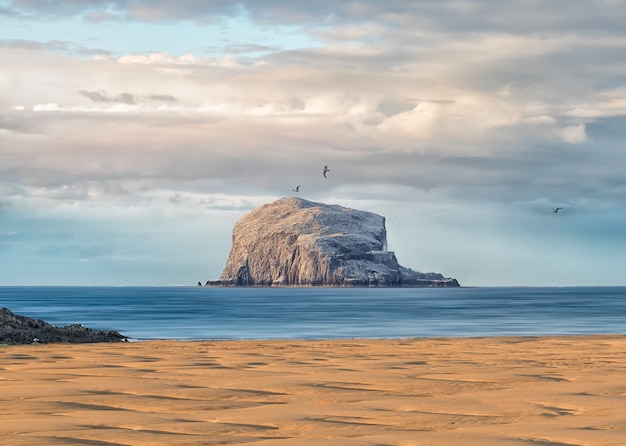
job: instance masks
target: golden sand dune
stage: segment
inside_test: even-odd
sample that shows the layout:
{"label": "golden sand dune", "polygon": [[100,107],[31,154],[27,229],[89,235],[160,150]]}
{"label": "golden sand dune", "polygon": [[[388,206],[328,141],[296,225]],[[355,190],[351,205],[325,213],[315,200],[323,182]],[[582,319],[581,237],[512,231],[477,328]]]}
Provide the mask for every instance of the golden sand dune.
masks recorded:
{"label": "golden sand dune", "polygon": [[399,445],[605,446],[626,444],[626,338],[622,336],[587,336],[581,337],[291,341],[235,341],[201,342],[159,341],[138,343],[73,345],[61,344],[0,347],[0,437],[6,445],[241,445]]}

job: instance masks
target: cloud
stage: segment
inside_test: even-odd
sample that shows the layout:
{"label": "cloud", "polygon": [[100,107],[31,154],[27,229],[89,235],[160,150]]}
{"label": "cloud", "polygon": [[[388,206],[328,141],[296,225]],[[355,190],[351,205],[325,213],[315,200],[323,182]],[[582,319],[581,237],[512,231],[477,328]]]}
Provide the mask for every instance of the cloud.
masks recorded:
{"label": "cloud", "polygon": [[377,23],[372,22],[368,23],[349,24],[322,28],[321,30],[316,32],[323,39],[330,42],[344,42],[370,40],[376,42],[381,34],[385,34],[385,28]]}
{"label": "cloud", "polygon": [[[473,199],[532,199],[565,190],[574,195],[598,196],[611,178],[612,192],[621,190],[613,168],[624,155],[614,152],[611,164],[600,156],[620,139],[617,127],[606,130],[603,123],[626,116],[621,65],[614,63],[626,48],[626,38],[616,24],[619,2],[605,2],[592,9],[564,7],[563,1],[541,2],[523,10],[528,20],[520,20],[520,1],[499,5],[481,1],[428,1],[409,4],[395,1],[328,2],[313,5],[275,1],[243,2],[243,9],[230,7],[231,2],[59,2],[59,8],[50,8],[47,2],[12,2],[14,10],[34,17],[94,14],[104,11],[125,26],[167,20],[210,20],[224,16],[246,15],[265,26],[294,26],[315,38],[319,45],[285,51],[246,40],[225,46],[230,54],[211,58],[193,51],[176,54],[166,51],[134,52],[113,57],[105,53],[91,57],[57,49],[72,48],[68,43],[9,42],[0,48],[11,85],[0,103],[4,107],[1,138],[12,147],[0,154],[3,168],[28,187],[50,187],[47,198],[77,200],[92,197],[72,184],[91,179],[103,182],[137,182],[148,188],[183,188],[202,183],[212,192],[239,195],[250,191],[263,196],[288,193],[302,176],[312,178],[319,173],[314,166],[332,163],[342,179],[363,187],[362,194],[381,185],[412,188]],[[331,181],[315,186],[315,193],[322,197],[340,186]],[[595,168],[583,182],[574,181],[576,171],[592,164]],[[605,193],[606,200],[622,200],[620,195]],[[605,32],[597,32],[602,21],[608,23]]]}
{"label": "cloud", "polygon": [[[228,45],[224,47],[224,51],[228,54],[239,54],[262,53],[269,53],[277,51],[279,49],[277,46],[261,45],[253,43],[247,43],[243,44],[238,44]],[[215,50],[215,48],[212,49]]]}
{"label": "cloud", "polygon": [[207,59],[201,58],[191,54],[187,54],[177,57],[167,53],[151,53],[149,54],[134,54],[121,57],[117,59],[118,62],[124,64],[145,64],[174,65],[172,64],[181,65],[203,65]]}
{"label": "cloud", "polygon": [[178,102],[176,98],[170,95],[164,94],[151,94],[147,96],[144,97],[149,101],[162,102],[169,103],[173,103]]}
{"label": "cloud", "polygon": [[93,20],[107,20],[168,21],[177,20],[200,21],[212,21],[224,16],[236,16],[245,12],[255,20],[266,23],[295,24],[313,23],[332,24],[360,24],[372,22],[410,28],[413,24],[423,29],[445,32],[502,31],[518,33],[532,33],[548,29],[557,32],[582,29],[594,32],[621,32],[626,14],[623,0],[601,0],[591,3],[584,3],[572,9],[570,0],[559,0],[535,2],[530,7],[525,0],[518,0],[496,3],[486,0],[427,0],[410,3],[402,0],[345,2],[321,0],[312,4],[305,2],[293,2],[282,0],[246,0],[235,3],[225,0],[172,2],[164,0],[141,1],[107,0],[63,0],[52,2],[44,0],[16,0],[8,2],[3,11],[6,16],[39,19],[84,16]]}
{"label": "cloud", "polygon": [[56,103],[47,103],[43,104],[37,104],[33,106],[33,111],[57,111],[61,110],[61,107]]}
{"label": "cloud", "polygon": [[135,98],[132,94],[128,93],[122,93],[116,96],[112,97],[109,94],[102,90],[98,91],[93,91],[79,90],[78,93],[86,97],[94,102],[101,103],[119,102],[127,104],[136,104],[137,102]]}
{"label": "cloud", "polygon": [[580,143],[586,140],[587,136],[585,130],[585,124],[577,124],[575,125],[568,125],[560,128],[560,137],[567,142],[575,144]]}
{"label": "cloud", "polygon": [[30,50],[36,51],[41,50],[53,52],[67,52],[72,44],[68,41],[56,40],[41,42],[33,40],[19,39],[0,39],[0,48],[10,48]]}
{"label": "cloud", "polygon": [[97,103],[120,103],[124,104],[135,105],[141,102],[145,102],[174,103],[178,101],[172,95],[161,94],[139,95],[128,93],[123,93],[113,96],[103,90],[95,91],[79,90],[78,93]]}
{"label": "cloud", "polygon": [[233,14],[238,12],[239,8],[231,2],[226,0],[190,1],[174,3],[163,1],[145,1],[103,0],[62,0],[54,2],[43,0],[12,0],[2,9],[5,15],[27,19],[51,19],[64,17],[83,16],[90,20],[95,21],[129,19],[147,21],[155,21],[179,19],[186,19],[190,20],[199,19],[205,19],[226,14]]}

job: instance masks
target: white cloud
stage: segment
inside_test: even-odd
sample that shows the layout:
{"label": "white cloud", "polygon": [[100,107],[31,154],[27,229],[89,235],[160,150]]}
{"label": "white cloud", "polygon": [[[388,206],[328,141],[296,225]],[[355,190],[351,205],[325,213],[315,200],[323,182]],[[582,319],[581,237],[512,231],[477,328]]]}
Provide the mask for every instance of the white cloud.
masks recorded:
{"label": "white cloud", "polygon": [[124,56],[117,59],[118,62],[124,64],[179,64],[183,65],[192,64],[201,64],[203,60],[191,54],[186,54],[178,58],[166,53],[152,53],[146,55],[140,54],[136,54]]}
{"label": "white cloud", "polygon": [[561,122],[553,116],[541,115],[539,116],[531,116],[522,120],[529,126],[525,128],[527,132],[535,132],[536,135],[543,135],[547,138],[553,138],[571,144],[579,144],[587,140],[586,123],[565,123]]}
{"label": "white cloud", "polygon": [[581,124],[569,125],[564,126],[559,129],[559,133],[563,140],[569,143],[576,144],[584,142],[587,138],[585,124]]}
{"label": "white cloud", "polygon": [[370,38],[377,40],[380,35],[385,30],[383,26],[374,22],[368,22],[370,23],[352,24],[348,24],[341,26],[329,27],[318,32],[318,34],[326,40],[343,42],[350,41],[358,41]]}
{"label": "white cloud", "polygon": [[54,103],[46,103],[44,104],[37,104],[32,107],[33,112],[34,111],[41,111],[45,112],[50,111],[57,111],[61,110],[61,108],[58,104]]}
{"label": "white cloud", "polygon": [[570,109],[565,110],[564,115],[576,118],[597,118],[617,116],[626,116],[626,87],[618,88],[600,91],[597,97],[585,103],[574,104]]}
{"label": "white cloud", "polygon": [[[134,54],[121,57],[115,60],[121,64],[161,65],[196,65],[231,68],[241,66],[233,56],[228,56],[212,58],[200,57],[190,53],[177,57],[167,53],[151,53],[149,54]],[[106,60],[106,58],[101,57],[97,57],[98,60]]]}
{"label": "white cloud", "polygon": [[551,126],[556,125],[557,121],[554,117],[545,115],[542,115],[538,116],[530,116],[524,119],[524,123],[525,122],[531,125],[547,125]]}

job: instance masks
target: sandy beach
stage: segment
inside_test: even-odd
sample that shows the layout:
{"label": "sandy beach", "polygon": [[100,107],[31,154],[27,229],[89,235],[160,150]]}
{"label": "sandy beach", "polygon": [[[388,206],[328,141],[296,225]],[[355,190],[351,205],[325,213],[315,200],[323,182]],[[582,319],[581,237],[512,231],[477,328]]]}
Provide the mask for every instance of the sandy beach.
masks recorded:
{"label": "sandy beach", "polygon": [[286,341],[157,341],[115,344],[55,344],[0,347],[0,437],[6,445],[218,445],[238,444],[273,445],[466,445],[602,446],[626,444],[626,336],[599,336],[368,340]]}

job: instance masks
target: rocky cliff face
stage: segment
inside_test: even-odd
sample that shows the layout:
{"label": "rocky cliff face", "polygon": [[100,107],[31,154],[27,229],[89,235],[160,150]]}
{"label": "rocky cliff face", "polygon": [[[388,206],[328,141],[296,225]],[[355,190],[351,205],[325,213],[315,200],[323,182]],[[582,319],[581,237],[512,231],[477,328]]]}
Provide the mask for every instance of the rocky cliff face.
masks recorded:
{"label": "rocky cliff face", "polygon": [[232,249],[224,271],[218,281],[209,281],[206,285],[261,286],[408,286],[459,287],[459,282],[436,273],[419,273],[399,265],[394,253],[387,251],[385,218],[376,214],[333,205],[312,202],[298,198],[285,198],[262,206],[244,216],[234,227]]}

